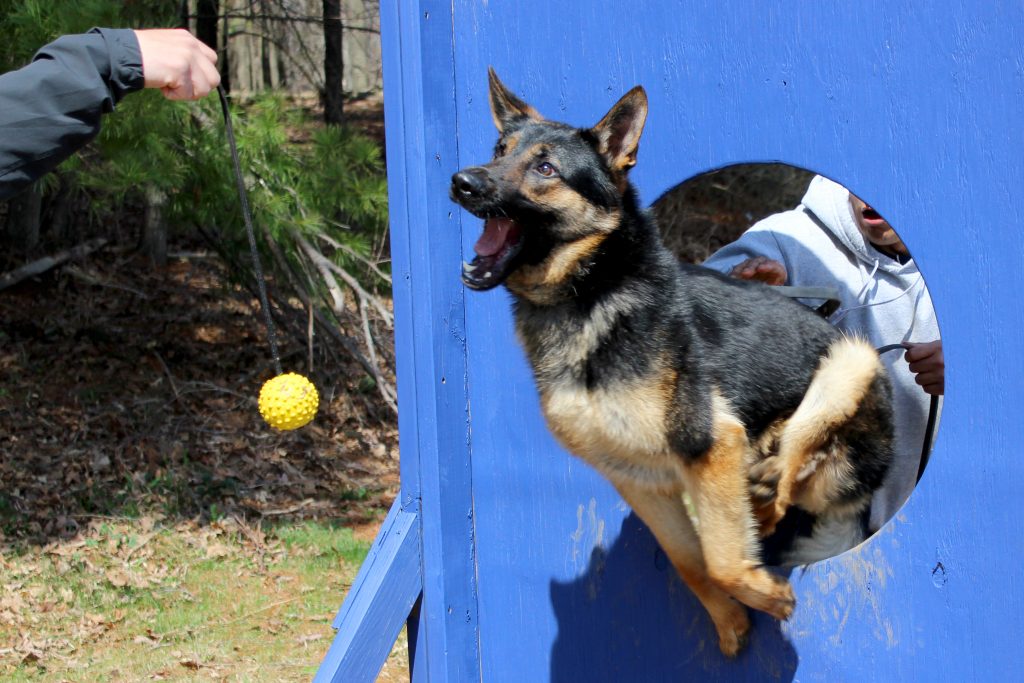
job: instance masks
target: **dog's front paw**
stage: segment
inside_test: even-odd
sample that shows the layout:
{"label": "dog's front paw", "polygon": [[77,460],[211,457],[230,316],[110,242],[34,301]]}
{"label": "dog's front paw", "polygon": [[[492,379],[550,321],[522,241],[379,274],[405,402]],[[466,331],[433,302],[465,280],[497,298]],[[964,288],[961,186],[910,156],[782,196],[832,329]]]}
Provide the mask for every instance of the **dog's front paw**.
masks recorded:
{"label": "dog's front paw", "polygon": [[764,459],[753,465],[748,472],[748,482],[754,515],[758,522],[761,537],[767,537],[773,533],[778,522],[782,519],[789,505],[788,497],[780,494],[780,484],[782,480],[783,474],[780,458],[773,456]]}
{"label": "dog's front paw", "polygon": [[777,619],[784,621],[788,620],[794,611],[796,606],[796,601],[794,593],[791,586],[788,581],[780,577],[772,575],[773,580],[773,589],[772,600],[769,607],[764,610]]}
{"label": "dog's front paw", "polygon": [[794,610],[796,602],[792,588],[787,579],[774,574],[763,567],[751,567],[732,575],[716,579],[720,586],[735,598],[748,606],[766,613],[780,620],[787,620]]}

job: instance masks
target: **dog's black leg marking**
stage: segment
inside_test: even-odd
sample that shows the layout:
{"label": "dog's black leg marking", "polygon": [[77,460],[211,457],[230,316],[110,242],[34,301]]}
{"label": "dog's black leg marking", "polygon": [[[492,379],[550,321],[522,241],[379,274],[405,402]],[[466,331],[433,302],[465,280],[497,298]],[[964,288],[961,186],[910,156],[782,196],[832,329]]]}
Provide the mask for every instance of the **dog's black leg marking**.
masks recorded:
{"label": "dog's black leg marking", "polygon": [[675,395],[668,413],[667,436],[671,449],[687,463],[691,463],[705,455],[713,445],[712,427],[713,421],[711,394],[706,385],[698,376],[681,374],[677,379],[675,386]]}

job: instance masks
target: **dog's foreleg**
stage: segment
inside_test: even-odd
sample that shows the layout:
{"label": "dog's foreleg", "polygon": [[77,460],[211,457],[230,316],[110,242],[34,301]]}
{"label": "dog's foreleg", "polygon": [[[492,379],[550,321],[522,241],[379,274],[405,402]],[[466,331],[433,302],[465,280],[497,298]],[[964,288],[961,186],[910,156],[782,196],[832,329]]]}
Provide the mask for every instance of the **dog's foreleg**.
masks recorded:
{"label": "dog's foreleg", "polygon": [[711,448],[701,457],[687,461],[682,467],[683,477],[694,504],[699,526],[699,535],[707,571],[712,580],[742,603],[781,619],[787,619],[794,609],[795,599],[788,581],[767,571],[760,563],[758,538],[749,494],[746,467],[749,444],[744,426],[729,410],[724,400],[716,395],[714,399],[713,440]]}
{"label": "dog's foreleg", "polygon": [[710,579],[706,569],[698,536],[687,513],[680,493],[663,493],[625,483],[617,483],[616,487],[626,501],[651,530],[678,573],[708,612],[718,633],[720,650],[727,656],[733,657],[745,646],[750,627],[746,609]]}

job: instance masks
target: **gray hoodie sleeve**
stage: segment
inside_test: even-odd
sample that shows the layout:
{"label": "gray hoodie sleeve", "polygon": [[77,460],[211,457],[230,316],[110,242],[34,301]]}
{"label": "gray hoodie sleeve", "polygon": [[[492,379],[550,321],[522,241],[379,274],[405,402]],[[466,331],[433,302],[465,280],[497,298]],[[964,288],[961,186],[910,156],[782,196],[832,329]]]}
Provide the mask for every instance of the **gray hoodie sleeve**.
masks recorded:
{"label": "gray hoodie sleeve", "polygon": [[40,49],[27,67],[0,75],[0,199],[8,198],[53,168],[96,136],[99,132],[101,115],[110,112],[126,94],[141,89],[144,84],[141,53],[134,32],[129,29],[94,29],[87,34],[64,36]]}

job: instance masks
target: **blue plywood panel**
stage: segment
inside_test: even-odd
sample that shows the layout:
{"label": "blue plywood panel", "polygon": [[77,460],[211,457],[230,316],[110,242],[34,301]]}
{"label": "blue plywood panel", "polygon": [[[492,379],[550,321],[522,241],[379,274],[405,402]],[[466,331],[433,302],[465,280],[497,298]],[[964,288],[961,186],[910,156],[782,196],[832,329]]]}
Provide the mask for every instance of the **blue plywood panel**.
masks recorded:
{"label": "blue plywood panel", "polygon": [[[1022,549],[1017,495],[1022,483],[1020,406],[1024,398],[1023,314],[1017,299],[1022,213],[1015,189],[1024,176],[1024,35],[1024,8],[1018,3],[945,2],[929,11],[877,1],[839,7],[824,3],[448,1],[382,2],[402,449],[402,508],[420,512],[403,527],[418,535],[422,607],[414,621],[415,680],[557,681],[768,680],[1016,680],[1024,658],[1014,638],[1023,600],[1015,564]],[[540,417],[532,381],[514,338],[506,293],[466,294],[459,281],[459,263],[479,234],[479,222],[454,209],[445,196],[451,172],[488,157],[495,137],[486,104],[486,65],[543,112],[579,124],[593,123],[634,83],[646,86],[652,108],[634,178],[646,200],[697,172],[739,161],[784,161],[834,176],[876,207],[898,227],[924,271],[943,327],[948,395],[932,465],[909,503],[875,540],[847,554],[791,575],[801,604],[785,626],[758,617],[750,649],[736,662],[723,661],[707,620],[650,536],[606,482],[554,444]],[[376,603],[392,598],[368,576],[344,614],[395,614]],[[394,554],[407,565],[413,542]]]}
{"label": "blue plywood panel", "polygon": [[[478,677],[471,473],[463,323],[463,287],[449,273],[447,263],[459,263],[461,247],[457,228],[449,225],[452,213],[443,189],[456,155],[455,112],[451,95],[453,72],[447,62],[450,57],[451,8],[394,1],[381,3],[382,42],[385,64],[389,197],[391,225],[402,463],[402,503],[420,510],[422,608],[411,626],[410,637],[422,654],[412,668],[418,680],[471,680]],[[376,599],[386,601],[394,598],[382,593]]]}
{"label": "blue plywood panel", "polygon": [[[645,84],[652,103],[635,179],[647,200],[688,176],[732,162],[779,160],[813,169],[841,180],[892,220],[920,261],[943,325],[949,393],[932,467],[910,503],[876,540],[853,552],[793,576],[801,604],[792,621],[780,629],[768,619],[759,619],[751,649],[736,663],[722,662],[707,622],[642,527],[603,481],[556,446],[542,423],[529,374],[513,337],[507,295],[500,291],[465,297],[465,322],[472,449],[481,668],[485,680],[671,680],[686,674],[728,676],[730,680],[860,680],[1000,680],[1024,661],[1011,640],[1022,599],[1011,560],[1022,550],[1014,494],[1022,479],[1020,406],[1024,384],[1020,335],[1021,309],[1013,293],[1022,249],[1020,203],[1012,193],[1022,174],[1022,10],[1018,4],[979,8],[975,3],[948,3],[931,13],[881,2],[838,8],[824,4],[455,2],[453,12],[454,85],[459,159],[445,170],[488,158],[495,137],[487,108],[485,67],[493,64],[505,82],[545,114],[580,124],[594,123],[632,84]],[[462,250],[469,254],[479,222],[462,214]],[[458,262],[450,262],[451,278],[458,279]]]}

